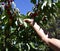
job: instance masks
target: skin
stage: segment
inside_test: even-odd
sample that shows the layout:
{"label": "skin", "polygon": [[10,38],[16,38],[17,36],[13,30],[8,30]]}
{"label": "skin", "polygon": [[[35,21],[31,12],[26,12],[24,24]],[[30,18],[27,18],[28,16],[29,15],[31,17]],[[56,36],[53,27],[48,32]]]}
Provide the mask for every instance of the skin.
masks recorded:
{"label": "skin", "polygon": [[38,35],[43,41],[44,42],[48,45],[53,49],[55,50],[53,51],[60,51],[60,40],[53,38],[48,38],[48,35],[45,35],[45,34],[42,28],[40,28],[40,26],[35,22],[33,26],[33,21],[35,20],[31,19],[24,19],[24,21],[30,24],[34,29],[37,33]]}

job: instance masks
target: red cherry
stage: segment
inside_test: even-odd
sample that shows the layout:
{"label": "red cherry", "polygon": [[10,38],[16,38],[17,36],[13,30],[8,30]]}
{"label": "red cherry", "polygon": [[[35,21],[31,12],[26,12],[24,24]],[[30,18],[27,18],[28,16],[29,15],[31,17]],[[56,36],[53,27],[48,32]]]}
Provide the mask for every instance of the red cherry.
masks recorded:
{"label": "red cherry", "polygon": [[9,8],[7,7],[9,6],[5,5],[5,9]]}
{"label": "red cherry", "polygon": [[15,0],[10,0],[12,2]]}
{"label": "red cherry", "polygon": [[15,0],[8,0],[9,2],[13,2]]}
{"label": "red cherry", "polygon": [[9,19],[9,23],[11,27],[12,24],[12,19]]}
{"label": "red cherry", "polygon": [[10,1],[8,1],[8,4],[10,4]]}
{"label": "red cherry", "polygon": [[13,20],[13,17],[12,16],[8,17],[12,20]]}
{"label": "red cherry", "polygon": [[10,8],[11,7],[11,3],[8,3],[8,7]]}
{"label": "red cherry", "polygon": [[6,12],[8,13],[6,14],[11,15],[11,12],[9,11]]}
{"label": "red cherry", "polygon": [[32,15],[31,13],[31,17],[36,17],[37,15],[37,13],[33,13]]}
{"label": "red cherry", "polygon": [[37,13],[34,13],[34,17],[37,16]]}
{"label": "red cherry", "polygon": [[7,9],[7,11],[10,7],[10,5],[5,5],[5,9]]}

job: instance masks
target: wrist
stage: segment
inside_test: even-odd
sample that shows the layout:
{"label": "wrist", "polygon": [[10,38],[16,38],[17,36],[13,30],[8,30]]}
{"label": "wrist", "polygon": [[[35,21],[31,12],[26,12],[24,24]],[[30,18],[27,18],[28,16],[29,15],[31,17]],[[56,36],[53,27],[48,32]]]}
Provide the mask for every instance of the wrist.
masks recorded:
{"label": "wrist", "polygon": [[48,45],[48,41],[50,39],[45,36],[41,38],[43,42],[47,43]]}
{"label": "wrist", "polygon": [[29,24],[33,27],[34,26],[36,22],[32,19],[32,22]]}
{"label": "wrist", "polygon": [[39,30],[40,30],[40,26],[35,22],[34,23],[33,28],[35,28]]}

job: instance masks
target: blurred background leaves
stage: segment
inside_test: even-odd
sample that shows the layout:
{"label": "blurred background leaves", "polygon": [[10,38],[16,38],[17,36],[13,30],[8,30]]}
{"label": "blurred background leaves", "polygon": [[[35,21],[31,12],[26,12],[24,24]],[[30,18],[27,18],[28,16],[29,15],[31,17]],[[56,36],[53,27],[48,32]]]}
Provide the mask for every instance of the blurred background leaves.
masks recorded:
{"label": "blurred background leaves", "polygon": [[[34,11],[30,12],[32,11],[28,11],[28,13],[26,15],[22,14],[21,15],[18,8],[16,8],[15,2],[14,4],[14,0],[0,0],[0,51],[6,51],[4,50],[9,51],[54,51],[44,43],[43,42],[39,37],[32,27],[28,26],[30,25],[25,22],[23,22],[23,19],[28,18],[32,18],[36,21],[35,22],[39,23],[37,24],[40,25],[43,29],[46,34],[49,32],[50,35],[49,38],[53,38],[52,37],[60,39],[60,1],[58,0],[31,0],[31,3],[35,4],[34,5],[34,6],[32,10]],[[12,3],[14,5],[12,8]]]}

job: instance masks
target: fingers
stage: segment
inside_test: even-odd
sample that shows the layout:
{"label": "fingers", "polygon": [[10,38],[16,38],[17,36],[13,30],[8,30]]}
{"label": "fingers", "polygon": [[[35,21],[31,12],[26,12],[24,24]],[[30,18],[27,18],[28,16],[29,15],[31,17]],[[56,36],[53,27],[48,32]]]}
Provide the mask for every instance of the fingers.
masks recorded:
{"label": "fingers", "polygon": [[24,21],[28,23],[32,26],[33,26],[34,22],[33,24],[34,20],[35,19],[24,19]]}
{"label": "fingers", "polygon": [[25,22],[30,23],[34,20],[32,19],[24,19]]}
{"label": "fingers", "polygon": [[24,19],[24,22],[30,23],[30,19]]}

